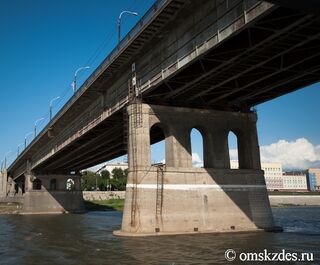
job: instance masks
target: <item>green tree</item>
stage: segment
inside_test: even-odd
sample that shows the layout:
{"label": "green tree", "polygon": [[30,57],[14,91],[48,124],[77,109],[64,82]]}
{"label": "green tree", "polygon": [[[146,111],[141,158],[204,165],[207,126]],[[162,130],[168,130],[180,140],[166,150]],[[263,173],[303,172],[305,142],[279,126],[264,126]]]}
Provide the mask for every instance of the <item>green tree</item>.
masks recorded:
{"label": "green tree", "polygon": [[121,168],[117,168],[117,167],[112,170],[112,175],[113,179],[120,179],[125,177],[123,170]]}
{"label": "green tree", "polygon": [[120,168],[114,168],[112,171],[112,179],[110,179],[110,182],[112,190],[124,190],[126,189],[127,175],[127,170],[123,170]]}
{"label": "green tree", "polygon": [[104,170],[102,171],[101,171],[98,177],[98,187],[100,191],[104,191],[108,190],[108,186],[110,177],[110,172],[108,170]]}
{"label": "green tree", "polygon": [[94,190],[96,186],[96,174],[94,172],[90,171],[84,171],[83,173],[82,171],[81,186],[82,190]]}
{"label": "green tree", "polygon": [[100,172],[100,175],[102,179],[109,179],[110,177],[110,172],[108,170],[104,170]]}

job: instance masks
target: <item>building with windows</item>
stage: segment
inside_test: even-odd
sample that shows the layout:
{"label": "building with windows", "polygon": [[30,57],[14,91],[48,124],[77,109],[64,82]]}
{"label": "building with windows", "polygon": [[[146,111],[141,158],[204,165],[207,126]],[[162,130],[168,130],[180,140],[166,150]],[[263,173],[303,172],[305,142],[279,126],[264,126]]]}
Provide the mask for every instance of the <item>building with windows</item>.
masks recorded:
{"label": "building with windows", "polygon": [[317,186],[316,179],[316,175],[315,173],[311,173],[307,172],[307,180],[308,190],[312,191],[316,191]]}
{"label": "building with windows", "polygon": [[265,175],[265,179],[268,191],[269,190],[280,190],[284,188],[283,185],[283,177],[282,164],[280,163],[261,163],[261,169],[264,170]]}
{"label": "building with windows", "polygon": [[307,191],[308,189],[307,176],[307,172],[305,171],[294,171],[290,172],[284,172],[283,175],[283,190],[300,191]]}
{"label": "building with windows", "polygon": [[128,165],[127,163],[123,163],[117,162],[119,163],[109,163],[104,166],[106,167],[102,169],[104,170],[108,170],[111,174],[113,170],[113,169],[117,168],[121,168],[123,170],[128,169]]}
{"label": "building with windows", "polygon": [[[284,188],[283,185],[283,180],[282,173],[283,175],[282,168],[282,164],[280,163],[261,163],[261,169],[265,171],[264,172],[266,184],[268,190],[281,190]],[[231,169],[237,169],[239,168],[237,160],[232,160],[231,159],[230,164]]]}
{"label": "building with windows", "polygon": [[[312,188],[314,188],[311,190],[315,190],[320,191],[320,168],[309,168],[308,171],[309,176],[313,174],[312,179],[310,182],[309,180],[310,186],[313,186]],[[312,183],[313,180],[314,184],[314,186]]]}

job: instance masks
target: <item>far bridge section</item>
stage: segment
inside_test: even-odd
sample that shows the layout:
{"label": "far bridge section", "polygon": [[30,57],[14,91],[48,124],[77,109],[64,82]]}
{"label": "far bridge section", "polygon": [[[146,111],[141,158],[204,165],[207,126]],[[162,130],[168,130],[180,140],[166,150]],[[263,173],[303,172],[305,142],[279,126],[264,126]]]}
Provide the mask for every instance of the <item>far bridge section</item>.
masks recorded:
{"label": "far bridge section", "polygon": [[[258,143],[255,130],[255,120],[251,107],[319,81],[320,67],[320,18],[315,14],[256,0],[218,0],[214,1],[158,0],[96,70],[48,125],[12,164],[8,170],[9,182],[20,183],[20,189],[30,197],[34,181],[40,178],[46,191],[52,194],[50,178],[63,181],[71,179],[75,184],[75,193],[79,191],[78,172],[83,169],[128,153],[128,142],[133,143],[128,156],[130,163],[130,189],[127,194],[132,198],[126,201],[126,215],[122,230],[129,233],[142,232],[153,233],[154,226],[140,227],[135,221],[146,222],[139,216],[135,217],[135,205],[140,202],[136,180],[148,172],[148,156],[144,153],[135,153],[138,148],[136,142],[146,143],[141,136],[128,133],[141,130],[147,135],[144,126],[153,114],[149,108],[167,107],[166,113],[179,113],[187,109],[187,113],[198,113],[197,110],[205,110],[202,120],[211,120],[218,125],[208,128],[209,138],[218,135],[222,139],[226,135],[225,130],[238,130],[243,152],[243,171],[229,171],[224,141],[216,142],[216,149],[206,151],[215,153],[206,164],[207,168],[201,171],[190,171],[190,156],[184,152],[184,158],[178,155],[181,150],[188,151],[189,140],[184,137],[182,147],[168,151],[174,164],[157,170],[165,177],[171,172],[192,178],[200,174],[216,191],[203,198],[214,198],[216,193],[221,191],[219,184],[226,185],[235,211],[238,203],[245,213],[237,212],[239,218],[245,218],[241,230],[272,227],[273,223],[260,166]],[[157,197],[158,206],[147,205],[146,212],[156,209],[156,215],[164,214],[166,210],[159,207],[165,199],[161,199],[159,190],[162,186],[155,175],[156,170],[150,180],[155,188],[150,200]],[[170,134],[151,133],[147,142],[152,144],[165,138],[177,144],[180,138]],[[177,231],[169,216],[167,221],[158,216],[156,220],[165,220],[156,227],[162,231]],[[232,176],[243,173],[243,179],[234,185]],[[189,227],[206,230],[205,223],[198,227],[190,222]],[[235,189],[248,192],[239,197],[233,193]],[[168,185],[188,185],[188,183],[177,183],[169,181]],[[65,202],[63,196],[53,195],[58,201]],[[246,138],[246,128],[250,128],[251,138]],[[129,122],[127,110],[134,111]],[[168,124],[178,125],[178,121],[169,120]],[[162,120],[167,123],[166,117],[159,111]],[[190,187],[194,189],[200,183],[192,183]],[[183,219],[176,223],[183,228]],[[225,119],[231,121],[227,124],[221,124]],[[222,132],[218,133],[213,128],[220,128]],[[234,227],[233,219],[227,224]],[[185,119],[190,125],[195,121]],[[250,157],[246,153],[257,154]],[[210,215],[208,222],[215,216]],[[184,213],[188,215],[187,206]],[[191,195],[197,197],[197,192]],[[73,207],[68,205],[68,211]],[[197,209],[196,202],[193,209]]]}

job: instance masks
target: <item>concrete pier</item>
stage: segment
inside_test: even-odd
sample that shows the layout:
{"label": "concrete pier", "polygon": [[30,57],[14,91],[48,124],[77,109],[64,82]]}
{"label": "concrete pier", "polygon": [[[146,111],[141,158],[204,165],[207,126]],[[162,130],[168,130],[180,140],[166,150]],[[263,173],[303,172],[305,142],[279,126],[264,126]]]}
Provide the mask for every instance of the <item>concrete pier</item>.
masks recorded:
{"label": "concrete pier", "polygon": [[[115,231],[115,235],[130,236],[161,235],[169,234],[244,231],[263,229],[269,229],[273,227],[273,219],[264,179],[263,172],[260,168],[260,159],[258,141],[256,129],[256,114],[252,113],[229,112],[209,110],[150,105],[138,103],[128,106],[129,124],[129,137],[128,146],[129,172],[121,231]],[[193,128],[197,128],[202,134],[204,141],[204,168],[192,168],[190,132]],[[166,148],[166,166],[152,166],[150,160],[150,144],[157,141],[161,140],[161,130],[164,136]],[[230,169],[228,142],[228,135],[230,131],[234,132],[238,139],[240,169]]]}
{"label": "concrete pier", "polygon": [[0,172],[0,198],[3,198],[7,196],[7,171],[5,170],[1,171]]}
{"label": "concrete pier", "polygon": [[23,195],[23,206],[21,212],[23,214],[43,214],[56,213],[79,212],[84,211],[83,197],[80,184],[80,175],[63,175],[59,174],[43,175],[26,174],[25,179],[25,192]]}

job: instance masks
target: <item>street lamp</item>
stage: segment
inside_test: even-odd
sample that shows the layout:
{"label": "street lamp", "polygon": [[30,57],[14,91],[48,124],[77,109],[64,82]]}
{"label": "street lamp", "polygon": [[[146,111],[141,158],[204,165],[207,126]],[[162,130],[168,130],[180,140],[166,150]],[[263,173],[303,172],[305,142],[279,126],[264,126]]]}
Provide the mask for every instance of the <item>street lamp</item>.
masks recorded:
{"label": "street lamp", "polygon": [[72,85],[73,89],[74,94],[75,93],[77,88],[76,89],[77,76],[78,72],[82,70],[89,69],[90,67],[88,66],[84,66],[86,67],[81,67],[76,70],[74,75],[74,79],[71,85]]}
{"label": "street lamp", "polygon": [[136,16],[138,16],[138,13],[137,12],[127,11],[122,11],[119,16],[118,19],[118,47],[120,48],[121,32],[121,18],[123,14],[128,14]]}
{"label": "street lamp", "polygon": [[20,143],[22,144],[18,145],[17,150],[17,158],[19,156],[20,152],[20,146],[23,146],[24,144],[25,143]]}
{"label": "street lamp", "polygon": [[4,157],[4,169],[6,169],[7,157],[12,151],[11,150],[7,152]]}
{"label": "street lamp", "polygon": [[59,98],[60,100],[60,96],[53,98],[50,102],[50,122],[52,119],[53,105],[54,101],[58,100]]}
{"label": "street lamp", "polygon": [[27,139],[30,135],[34,134],[34,132],[30,132],[25,135],[24,144],[24,148],[26,148],[27,144]]}
{"label": "street lamp", "polygon": [[37,119],[34,124],[34,137],[36,137],[37,131],[36,132],[37,124],[37,123],[43,120],[44,120],[43,116],[42,118]]}

